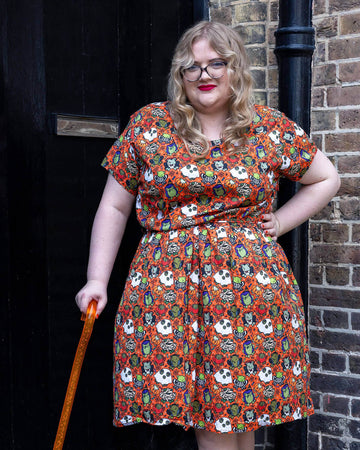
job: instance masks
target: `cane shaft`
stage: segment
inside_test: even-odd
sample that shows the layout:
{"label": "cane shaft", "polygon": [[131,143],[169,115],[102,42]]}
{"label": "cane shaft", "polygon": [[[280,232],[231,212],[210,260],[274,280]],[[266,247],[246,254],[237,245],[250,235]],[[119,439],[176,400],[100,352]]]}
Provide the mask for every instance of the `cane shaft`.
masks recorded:
{"label": "cane shaft", "polygon": [[[59,423],[53,450],[62,450],[65,438],[70,416],[78,383],[84,358],[95,320],[97,302],[94,299],[89,305],[85,318],[85,321],[82,332],[73,363],[69,381],[65,398]],[[84,316],[81,317],[84,321]]]}

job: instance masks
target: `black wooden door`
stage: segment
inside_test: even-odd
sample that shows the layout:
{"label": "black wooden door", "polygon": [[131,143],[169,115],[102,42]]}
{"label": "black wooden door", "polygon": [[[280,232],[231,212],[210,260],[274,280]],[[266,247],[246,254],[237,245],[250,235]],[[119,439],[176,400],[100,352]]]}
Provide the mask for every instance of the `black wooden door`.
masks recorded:
{"label": "black wooden door", "polygon": [[[74,355],[82,327],[79,314],[74,303],[74,295],[85,281],[90,228],[106,177],[100,163],[113,140],[104,138],[65,137],[54,134],[51,121],[52,113],[115,119],[124,127],[130,114],[145,103],[165,99],[166,78],[174,45],[182,31],[194,21],[194,10],[205,3],[193,0],[151,1],[93,0],[89,1],[1,0],[0,34],[2,47],[0,96],[0,156],[2,164],[0,172],[2,225],[1,232],[2,260],[10,263],[1,265],[2,291],[0,324],[1,348],[1,398],[0,447],[4,449],[50,449],[53,443]],[[185,433],[178,427],[162,428],[139,425],[118,431],[112,428],[112,345],[113,319],[129,263],[139,237],[139,230],[132,216],[114,271],[109,290],[110,304],[95,325],[80,379],[64,448],[73,449],[194,448],[193,434]]]}
{"label": "black wooden door", "polygon": [[[91,225],[106,177],[100,163],[113,140],[102,138],[67,137],[55,135],[52,122],[53,113],[116,119],[124,128],[130,114],[145,103],[165,99],[166,78],[174,45],[184,29],[204,14],[208,0],[106,0],[65,0],[61,2],[49,0],[0,0],[0,218],[1,277],[0,322],[0,406],[0,449],[52,449],[73,359],[83,324],[73,298],[85,279]],[[108,307],[95,325],[81,375],[64,447],[68,449],[196,449],[193,433],[184,433],[180,427],[155,427],[140,425],[117,430],[112,427],[112,346],[113,320],[128,267],[140,235],[140,231],[132,215],[110,283]],[[258,448],[268,448],[266,442],[274,440],[272,429],[257,432]]]}

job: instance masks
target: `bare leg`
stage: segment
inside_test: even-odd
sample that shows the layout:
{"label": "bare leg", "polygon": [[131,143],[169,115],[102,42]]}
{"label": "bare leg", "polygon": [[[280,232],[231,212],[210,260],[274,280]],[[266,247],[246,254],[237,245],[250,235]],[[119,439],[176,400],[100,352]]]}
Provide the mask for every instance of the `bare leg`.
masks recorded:
{"label": "bare leg", "polygon": [[255,442],[255,432],[221,434],[217,433],[203,430],[196,429],[195,432],[199,450],[254,450]]}
{"label": "bare leg", "polygon": [[235,435],[237,436],[238,448],[240,450],[254,450],[255,448],[255,433],[253,430],[252,432],[248,432],[237,434]]}

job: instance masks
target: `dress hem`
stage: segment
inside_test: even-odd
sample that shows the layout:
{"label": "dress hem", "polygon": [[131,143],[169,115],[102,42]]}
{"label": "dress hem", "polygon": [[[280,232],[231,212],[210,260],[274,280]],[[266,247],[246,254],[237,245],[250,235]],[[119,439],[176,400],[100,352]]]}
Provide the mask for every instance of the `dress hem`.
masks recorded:
{"label": "dress hem", "polygon": [[280,425],[293,422],[300,420],[307,420],[311,415],[315,414],[315,410],[309,410],[305,415],[299,418],[288,417],[288,418],[275,423],[264,423],[254,422],[250,424],[244,424],[244,429],[238,428],[240,429],[235,430],[232,427],[231,431],[224,432],[205,426],[201,426],[197,424],[187,425],[182,422],[178,422],[174,420],[166,419],[168,422],[162,424],[150,422],[145,420],[146,419],[124,424],[119,421],[113,421],[113,426],[116,428],[122,428],[131,426],[139,424],[144,424],[162,427],[160,426],[174,425],[182,427],[185,431],[189,431],[192,427],[195,431],[197,429],[201,430],[214,432],[218,434],[235,434],[247,432],[255,431],[261,428]]}

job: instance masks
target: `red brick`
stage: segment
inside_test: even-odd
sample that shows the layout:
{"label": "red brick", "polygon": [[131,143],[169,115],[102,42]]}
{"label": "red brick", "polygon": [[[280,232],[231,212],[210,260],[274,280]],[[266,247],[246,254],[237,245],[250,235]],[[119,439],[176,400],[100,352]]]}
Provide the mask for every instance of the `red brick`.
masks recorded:
{"label": "red brick", "polygon": [[347,450],[349,448],[342,438],[335,438],[324,435],[325,436],[321,436],[321,442],[322,440],[321,449],[326,449]]}
{"label": "red brick", "polygon": [[[359,220],[360,218],[360,197],[354,197],[344,198],[344,197],[340,199],[339,204],[339,208],[343,219],[348,220]],[[358,251],[360,254],[360,249]]]}
{"label": "red brick", "polygon": [[[320,362],[319,353],[313,350],[311,350],[310,355],[310,363],[312,368],[320,368]],[[313,393],[312,396],[312,401],[313,399],[315,409],[317,409],[319,404],[319,397],[317,393]]]}
{"label": "red brick", "polygon": [[316,284],[321,285],[323,282],[323,269],[324,267],[320,265],[316,266],[311,266],[309,269],[309,280],[310,284]]}
{"label": "red brick", "polygon": [[[330,435],[333,440],[335,436],[341,437],[345,428],[347,429],[346,425],[344,422],[344,416],[336,417],[329,414],[315,414],[309,418],[309,429],[311,432],[315,432],[319,435],[323,433],[326,436]],[[321,392],[327,393],[326,388],[327,384],[334,388],[336,394],[343,395],[346,387],[346,377],[340,376],[321,374],[314,374],[311,378],[311,383],[312,389]],[[345,450],[344,448],[335,446],[325,447],[321,445],[321,447],[307,447],[311,450],[316,450],[320,449],[329,450]],[[292,449],[291,444],[287,448]],[[338,378],[340,381],[336,384]]]}
{"label": "red brick", "polygon": [[325,393],[323,402],[324,406],[324,411],[331,412],[333,412],[345,415],[345,416],[349,414],[350,399],[344,397],[340,397],[326,394]]}
{"label": "red brick", "polygon": [[334,264],[338,263],[351,264],[360,264],[360,247],[355,245],[350,245],[314,244],[310,252],[310,258],[312,263],[316,263],[320,264],[325,263],[330,263]]}
{"label": "red brick", "polygon": [[[270,7],[270,20],[272,21],[276,21],[277,23],[279,16],[279,2],[277,1],[273,2],[271,2]],[[325,0],[321,0],[323,1]]]}
{"label": "red brick", "polygon": [[351,325],[353,330],[360,330],[360,313],[352,313],[351,316]]}
{"label": "red brick", "polygon": [[[326,371],[330,371],[340,373],[345,371],[346,367],[346,356],[342,355],[327,353],[324,352],[322,360],[322,369]],[[329,411],[329,410],[324,407],[324,410]],[[337,405],[341,408],[342,405]]]}
{"label": "red brick", "polygon": [[345,178],[341,178],[341,185],[339,190],[337,194],[338,196],[342,196],[346,195],[351,196],[356,196],[359,194],[360,186],[360,178],[356,177],[343,177]]}
{"label": "red brick", "polygon": [[330,203],[326,206],[320,211],[312,217],[312,219],[317,220],[327,220],[330,218],[334,211],[336,207],[335,202],[328,202]]}
{"label": "red brick", "polygon": [[325,243],[343,243],[349,241],[349,230],[348,225],[344,224],[330,223],[328,224],[323,224],[322,227],[323,235],[323,239]]}
{"label": "red brick", "polygon": [[322,225],[323,224],[310,222],[310,237],[311,241],[320,242],[322,239]]}
{"label": "red brick", "polygon": [[[318,286],[311,286],[310,289],[310,306],[336,307],[347,308],[360,309],[359,294],[358,289],[350,290],[351,289],[331,288],[325,288]],[[359,315],[360,318],[360,312]],[[359,324],[360,327],[360,321]]]}
{"label": "red brick", "polygon": [[323,136],[320,134],[312,134],[312,140],[316,146],[317,148],[322,149]]}
{"label": "red brick", "polygon": [[342,39],[331,41],[329,41],[329,60],[336,60],[341,59],[356,58],[360,56],[360,38],[345,38],[347,39]]}
{"label": "red brick", "polygon": [[325,62],[326,60],[326,47],[324,42],[318,42],[316,46],[313,59],[314,61],[314,65]]}
{"label": "red brick", "polygon": [[[348,428],[349,432],[353,439],[355,439],[360,440],[360,422],[356,420],[350,420],[348,426]],[[356,442],[353,442],[350,448],[350,450],[357,450],[359,447]]]}
{"label": "red brick", "polygon": [[338,22],[337,17],[327,17],[315,23],[316,35],[319,38],[327,38],[332,37],[337,35],[338,27]]}
{"label": "red brick", "polygon": [[252,66],[262,66],[262,67],[266,66],[267,61],[266,56],[266,49],[262,47],[250,47],[246,49]]}
{"label": "red brick", "polygon": [[322,318],[323,310],[321,309],[313,308],[311,307],[309,312],[310,324],[311,325],[317,327],[324,327],[324,324]]}
{"label": "red brick", "polygon": [[349,15],[344,15],[340,17],[340,33],[343,35],[351,34],[360,33],[360,14],[358,13],[353,13]]}
{"label": "red brick", "polygon": [[276,89],[278,86],[278,69],[276,68],[272,68],[274,69],[268,69],[268,84],[270,89]]}
{"label": "red brick", "polygon": [[[360,104],[360,86],[345,86],[340,87],[334,87],[328,88],[327,93],[327,102],[329,107],[337,106],[356,105]],[[360,124],[358,122],[358,127]]]}
{"label": "red brick", "polygon": [[[259,44],[265,43],[265,27],[263,24],[251,25],[245,24],[247,25],[238,25],[235,29],[240,35],[244,41],[245,45],[258,43]],[[225,7],[224,9],[230,12],[230,24],[231,22],[231,9]]]}
{"label": "red brick", "polygon": [[234,6],[235,13],[235,17],[234,19],[236,23],[260,21],[265,21],[267,14],[267,4],[263,3],[255,2],[246,2],[248,3],[239,4]]}
{"label": "red brick", "polygon": [[358,356],[350,355],[349,360],[349,364],[351,373],[360,374],[360,357]]}
{"label": "red brick", "polygon": [[340,267],[326,266],[326,280],[329,285],[338,286],[345,286],[349,284],[349,273],[350,273],[349,269],[344,267]]}
{"label": "red brick", "polygon": [[324,98],[325,90],[322,88],[316,88],[312,90],[312,106],[315,107],[323,107],[324,105]]}
{"label": "red brick", "polygon": [[337,310],[335,311],[324,311],[323,314],[324,326],[328,328],[338,329],[339,328],[348,329],[349,327],[349,320],[348,313],[343,311],[339,311]]}
{"label": "red brick", "polygon": [[355,243],[359,243],[360,241],[360,224],[353,224],[352,231],[352,241]]}
{"label": "red brick", "polygon": [[[353,109],[349,110],[343,110],[339,112],[339,118],[340,128],[360,128],[360,110],[358,109]],[[360,46],[360,41],[359,44]]]}
{"label": "red brick", "polygon": [[273,108],[278,109],[278,104],[279,102],[278,97],[278,93],[276,92],[269,92],[269,106]]}
{"label": "red brick", "polygon": [[344,133],[330,134],[330,133],[325,135],[325,146],[326,152],[347,152],[360,151],[360,133],[352,132],[348,133]]}
{"label": "red brick", "polygon": [[329,8],[330,12],[340,11],[341,12],[348,10],[351,10],[359,7],[359,5],[358,0],[340,0],[342,1],[336,0],[329,0]]}
{"label": "red brick", "polygon": [[269,51],[271,52],[268,52],[268,66],[273,66],[277,67],[278,64],[276,55],[275,55],[273,51]]}
{"label": "red brick", "polygon": [[323,14],[326,12],[326,0],[318,0],[313,3],[314,12],[314,16],[318,15]]}
{"label": "red brick", "polygon": [[[317,434],[324,433],[328,433],[330,427],[332,435],[340,436],[343,428],[342,422],[340,418],[327,415],[319,414],[315,414],[309,418],[309,430],[312,431],[319,433]],[[321,392],[325,392],[322,383],[319,390]],[[310,378],[319,378],[315,374]],[[323,448],[322,446],[318,448]],[[322,376],[325,377],[325,375]],[[315,384],[318,385],[318,383]]]}
{"label": "red brick", "polygon": [[353,275],[352,280],[353,286],[355,286],[359,287],[360,285],[360,267],[354,267],[353,271]]}
{"label": "red brick", "polygon": [[312,130],[315,131],[333,130],[335,127],[336,115],[335,111],[320,110],[318,111],[312,111]]}
{"label": "red brick", "polygon": [[351,412],[352,417],[356,417],[360,418],[360,400],[358,399],[353,399],[351,403]]}
{"label": "red brick", "polygon": [[[360,347],[360,333],[354,333],[350,335],[348,332],[340,331],[334,331],[326,329],[321,330],[315,329],[310,329],[310,346],[317,348],[321,348],[329,350],[334,351],[357,352]],[[350,391],[346,391],[348,395],[352,389],[348,390]],[[360,377],[358,381],[360,389]],[[346,382],[350,382],[349,377]],[[328,392],[335,392],[330,390]]]}
{"label": "red brick", "polygon": [[265,83],[265,70],[259,69],[252,69],[251,72],[254,82],[254,88],[257,89],[264,89],[266,88]]}
{"label": "red brick", "polygon": [[265,105],[267,104],[267,92],[265,91],[255,91],[254,94],[254,100],[256,104]]}
{"label": "red brick", "polygon": [[232,23],[232,17],[231,8],[226,7],[222,7],[218,8],[212,7],[211,10],[211,17],[212,21],[216,21],[222,23],[226,25],[231,25]]}
{"label": "red brick", "polygon": [[336,84],[336,65],[334,64],[327,64],[325,65],[321,65],[314,68],[313,75],[313,83],[315,86]]}
{"label": "red brick", "polygon": [[344,63],[339,65],[339,81],[342,82],[350,82],[359,81],[360,66],[360,62],[351,62],[349,63]]}
{"label": "red brick", "polygon": [[360,169],[360,154],[358,155],[354,155],[342,156],[338,157],[338,169],[341,174],[348,173],[354,173],[358,174]]}
{"label": "red brick", "polygon": [[275,33],[278,27],[278,24],[274,25],[268,25],[267,32],[267,37],[269,45],[275,47],[276,42]]}

